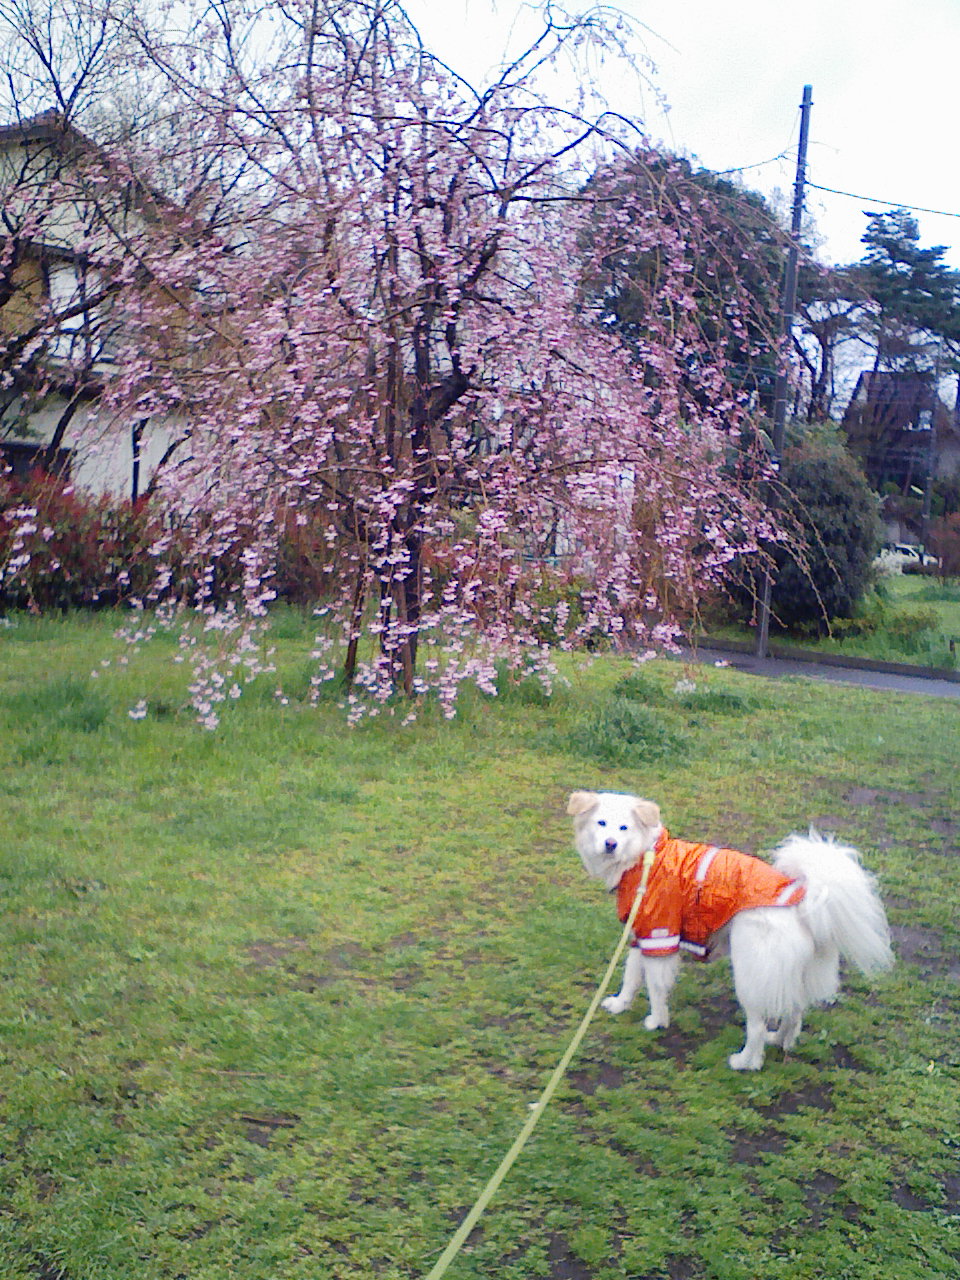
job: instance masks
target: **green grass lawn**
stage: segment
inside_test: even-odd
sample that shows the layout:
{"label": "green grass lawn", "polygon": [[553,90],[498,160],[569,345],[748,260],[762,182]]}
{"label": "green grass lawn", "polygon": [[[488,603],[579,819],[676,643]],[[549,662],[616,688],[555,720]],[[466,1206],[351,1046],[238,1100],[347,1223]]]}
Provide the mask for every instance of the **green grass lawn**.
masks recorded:
{"label": "green grass lawn", "polygon": [[[771,631],[773,645],[799,645],[806,650],[944,669],[956,668],[960,652],[960,580],[942,582],[934,577],[894,573],[881,579],[877,593],[868,595],[854,620],[834,622],[832,635],[818,638],[806,634]],[[708,626],[710,637],[754,641],[756,632],[746,627],[727,624]]]}
{"label": "green grass lawn", "polygon": [[[960,923],[960,703],[793,680],[769,684],[729,670],[698,670],[696,691],[675,692],[680,666],[658,661],[635,675],[624,660],[568,667],[570,682],[551,703],[525,685],[494,701],[475,695],[452,724],[428,707],[412,727],[384,717],[348,731],[333,700],[311,710],[304,700],[311,627],[290,613],[277,626],[279,672],[230,706],[215,734],[193,725],[172,641],[159,637],[121,669],[110,618],[31,621],[0,629],[0,738],[3,829],[0,1021],[0,1275],[6,1280],[412,1280],[427,1273],[521,1126],[586,1007],[621,931],[607,895],[581,872],[562,807],[571,788],[631,789],[659,800],[674,833],[759,851],[812,820],[857,844],[880,877],[898,947],[898,967],[873,983],[849,974],[839,1004],[814,1013],[794,1054],[770,1053],[763,1073],[739,1075],[724,1066],[741,1033],[726,960],[683,970],[671,1030],[646,1034],[640,1012],[595,1021],[564,1085],[449,1276],[511,1280],[954,1280],[960,1270]],[[137,722],[126,713],[143,696],[152,712]],[[290,701],[275,705],[278,679]]]}

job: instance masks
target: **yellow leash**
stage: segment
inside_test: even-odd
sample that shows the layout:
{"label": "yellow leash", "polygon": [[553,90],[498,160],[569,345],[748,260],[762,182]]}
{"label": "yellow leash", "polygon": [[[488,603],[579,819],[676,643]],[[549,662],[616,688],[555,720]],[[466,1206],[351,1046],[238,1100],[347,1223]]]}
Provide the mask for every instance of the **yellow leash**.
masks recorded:
{"label": "yellow leash", "polygon": [[605,973],[592,1000],[569,1045],[550,1077],[539,1098],[532,1106],[531,1113],[514,1142],[444,1251],[424,1280],[440,1280],[468,1237],[525,1146],[575,1054],[596,1012],[628,941],[641,903],[645,893],[654,855],[652,848],[644,854],[640,883],[625,927]]}

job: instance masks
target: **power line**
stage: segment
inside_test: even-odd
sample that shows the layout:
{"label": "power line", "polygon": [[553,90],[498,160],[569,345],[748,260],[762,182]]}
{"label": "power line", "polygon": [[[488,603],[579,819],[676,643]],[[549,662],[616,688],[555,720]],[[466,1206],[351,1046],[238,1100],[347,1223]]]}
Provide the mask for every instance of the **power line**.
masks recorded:
{"label": "power line", "polygon": [[783,161],[788,158],[786,150],[769,159],[751,164],[731,167],[723,170],[718,170],[714,171],[717,176],[723,176],[734,173],[740,173],[759,168],[775,163]]}
{"label": "power line", "polygon": [[790,158],[789,154],[797,133],[800,117],[799,112],[794,120],[791,130],[790,136],[781,152],[767,160],[738,166],[732,166],[722,170],[707,170],[722,178],[728,174],[743,173],[755,169],[766,167],[772,164],[784,162]]}
{"label": "power line", "polygon": [[807,186],[815,190],[850,198],[867,203],[886,205],[890,207],[901,208],[916,212],[920,212],[949,217],[960,218],[960,213],[935,209],[908,204],[900,201],[892,201],[874,197],[869,197],[808,182]]}

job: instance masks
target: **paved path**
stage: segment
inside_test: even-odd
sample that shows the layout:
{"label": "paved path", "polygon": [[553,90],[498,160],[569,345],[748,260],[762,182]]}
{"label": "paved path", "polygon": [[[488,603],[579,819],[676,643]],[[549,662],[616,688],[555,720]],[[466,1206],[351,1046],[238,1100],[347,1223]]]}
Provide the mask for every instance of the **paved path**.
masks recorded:
{"label": "paved path", "polygon": [[[785,676],[795,676],[837,683],[851,684],[894,692],[922,694],[929,696],[958,699],[960,695],[960,682],[926,676],[919,671],[917,675],[874,671],[858,668],[836,667],[818,663],[773,657],[759,658],[754,655],[715,649],[698,649],[695,656],[697,661],[713,664],[721,662],[741,671],[774,679]],[[689,650],[684,655],[689,658],[694,656]]]}

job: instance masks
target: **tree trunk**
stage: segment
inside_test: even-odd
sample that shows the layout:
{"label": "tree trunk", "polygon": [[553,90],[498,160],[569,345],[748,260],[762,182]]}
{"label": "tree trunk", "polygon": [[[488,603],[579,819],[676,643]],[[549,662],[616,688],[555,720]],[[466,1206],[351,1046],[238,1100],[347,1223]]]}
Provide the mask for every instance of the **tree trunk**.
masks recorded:
{"label": "tree trunk", "polygon": [[346,688],[350,688],[355,678],[358,655],[359,634],[365,601],[366,592],[365,587],[365,573],[362,565],[358,570],[357,580],[352,603],[349,635],[343,670],[343,683]]}
{"label": "tree trunk", "polygon": [[61,448],[67,429],[81,402],[81,395],[78,391],[74,393],[59,418],[51,438],[43,452],[41,460],[41,465],[44,471],[53,474],[56,470],[55,466],[57,455]]}
{"label": "tree trunk", "polygon": [[412,532],[407,535],[405,542],[408,554],[408,571],[400,590],[400,619],[405,631],[401,647],[401,656],[404,692],[407,697],[412,697],[414,677],[416,668],[422,607],[422,536]]}

